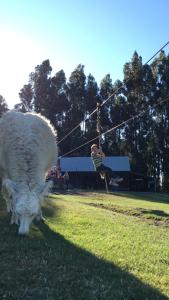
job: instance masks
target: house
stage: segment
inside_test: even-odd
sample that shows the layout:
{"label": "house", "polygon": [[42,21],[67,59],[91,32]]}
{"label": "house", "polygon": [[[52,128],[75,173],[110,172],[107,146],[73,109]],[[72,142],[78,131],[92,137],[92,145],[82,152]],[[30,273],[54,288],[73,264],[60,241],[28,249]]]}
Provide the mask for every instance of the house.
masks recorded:
{"label": "house", "polygon": [[[101,179],[99,174],[95,171],[91,157],[62,157],[59,161],[61,172],[69,172],[70,184],[74,187],[90,189],[92,188],[95,189],[100,189],[105,188],[105,180]],[[103,163],[114,171],[114,177],[120,176],[124,180],[118,184],[120,185],[111,189],[120,190],[129,190],[130,165],[129,160],[127,156],[111,156],[103,159]]]}

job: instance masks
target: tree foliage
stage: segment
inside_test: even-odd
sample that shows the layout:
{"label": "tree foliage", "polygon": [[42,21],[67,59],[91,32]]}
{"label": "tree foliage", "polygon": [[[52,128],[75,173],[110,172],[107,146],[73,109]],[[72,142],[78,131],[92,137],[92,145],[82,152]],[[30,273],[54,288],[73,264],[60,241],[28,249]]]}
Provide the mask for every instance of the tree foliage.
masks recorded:
{"label": "tree foliage", "polygon": [[[145,111],[145,113],[113,131],[103,137],[103,148],[107,155],[128,155],[131,161],[133,171],[149,176],[153,176],[161,186],[162,190],[169,191],[169,100],[161,104],[157,105],[161,100],[169,96],[169,57],[163,50],[158,57],[154,59],[151,65],[143,65],[141,56],[135,51],[130,61],[124,65],[124,81],[116,80],[113,84],[109,73],[102,80],[99,87],[91,73],[86,77],[84,70],[84,66],[79,64],[71,74],[67,81],[63,70],[58,71],[55,75],[51,75],[52,69],[49,60],[44,61],[41,65],[38,65],[30,75],[28,84],[24,85],[19,94],[20,98],[20,103],[15,108],[22,111],[35,111],[41,113],[50,119],[52,123],[58,131],[58,139],[60,140],[66,136],[76,125],[81,124],[77,129],[59,144],[61,155],[75,148],[98,135],[96,122],[97,120],[96,114],[90,115],[91,112],[97,107],[97,103],[103,103],[106,99],[111,98],[101,107],[101,124],[103,132]],[[89,155],[90,144],[72,153],[71,155]],[[0,98],[0,110],[3,105],[3,98]]]}
{"label": "tree foliage", "polygon": [[5,100],[1,94],[0,97],[0,118],[4,112],[5,113],[8,109],[8,106]]}

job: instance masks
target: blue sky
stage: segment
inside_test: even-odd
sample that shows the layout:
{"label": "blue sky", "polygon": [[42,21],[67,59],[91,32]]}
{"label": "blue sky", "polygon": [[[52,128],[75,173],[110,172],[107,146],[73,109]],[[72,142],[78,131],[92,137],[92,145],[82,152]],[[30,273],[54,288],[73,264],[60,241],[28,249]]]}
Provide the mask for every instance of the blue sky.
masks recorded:
{"label": "blue sky", "polygon": [[[0,69],[0,93],[6,100],[11,109],[15,103],[19,102],[18,94],[23,85],[27,83],[29,75],[34,69],[36,65],[41,63],[44,59],[49,59],[54,73],[62,69],[65,71],[67,79],[78,64],[80,63],[85,65],[85,75],[91,73],[96,79],[99,85],[101,79],[108,73],[110,73],[113,81],[123,78],[123,65],[131,59],[132,55],[135,50],[142,56],[144,63],[164,44],[169,40],[169,0],[156,1],[148,0],[137,1],[131,0],[83,0],[45,0],[29,0],[22,1],[12,0],[0,1],[0,38],[1,42]],[[169,46],[164,50],[169,54]]]}

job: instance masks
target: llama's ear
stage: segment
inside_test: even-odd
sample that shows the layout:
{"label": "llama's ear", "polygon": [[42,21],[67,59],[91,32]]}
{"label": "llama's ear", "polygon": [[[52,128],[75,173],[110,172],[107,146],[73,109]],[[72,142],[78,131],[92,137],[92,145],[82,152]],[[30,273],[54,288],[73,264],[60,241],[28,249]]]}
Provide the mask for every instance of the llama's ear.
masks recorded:
{"label": "llama's ear", "polygon": [[11,181],[13,180],[8,179],[4,179],[2,183],[2,192],[3,194],[7,194],[9,197],[13,196],[16,192],[16,186],[15,182]]}
{"label": "llama's ear", "polygon": [[42,200],[48,195],[53,185],[53,182],[51,181],[47,181],[49,182],[46,182],[42,185],[38,187],[37,192]]}

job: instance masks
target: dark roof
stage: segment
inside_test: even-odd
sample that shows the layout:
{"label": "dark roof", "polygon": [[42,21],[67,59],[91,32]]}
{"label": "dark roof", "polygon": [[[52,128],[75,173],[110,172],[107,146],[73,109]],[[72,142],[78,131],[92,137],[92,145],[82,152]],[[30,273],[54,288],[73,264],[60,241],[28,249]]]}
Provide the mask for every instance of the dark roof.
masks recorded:
{"label": "dark roof", "polygon": [[[64,171],[73,172],[90,172],[95,171],[91,157],[67,157],[63,158],[60,158],[60,163],[61,171],[66,172]],[[130,167],[129,160],[127,156],[111,156],[103,159],[103,163],[114,171],[130,171]]]}

